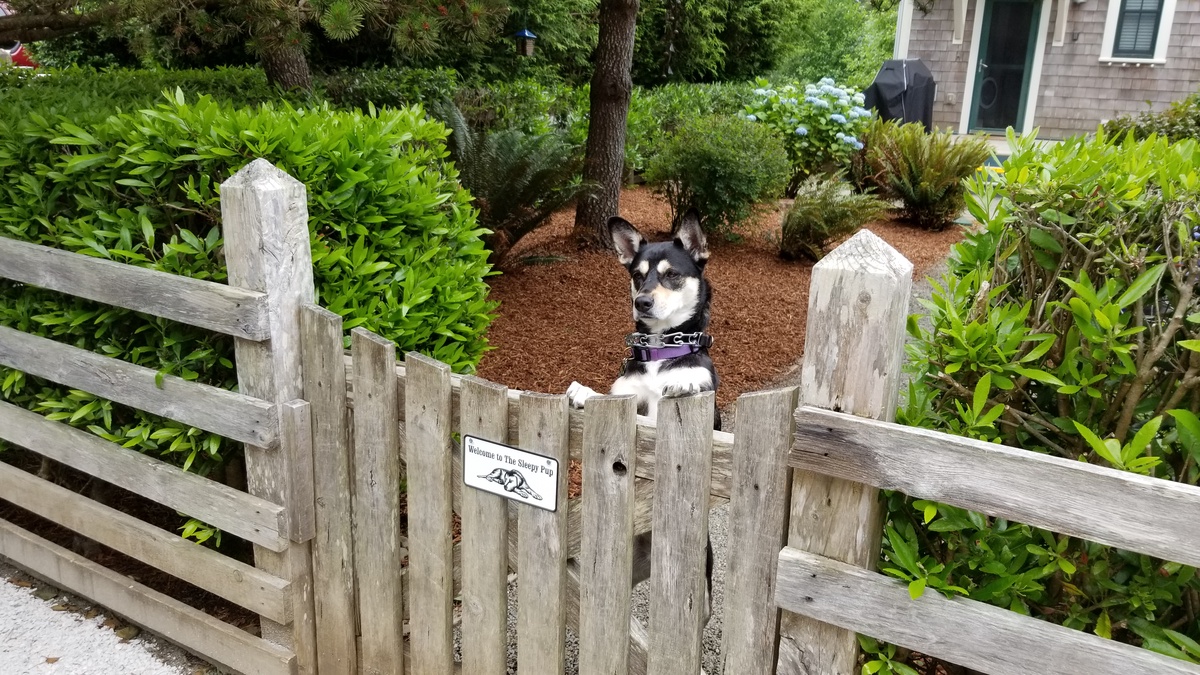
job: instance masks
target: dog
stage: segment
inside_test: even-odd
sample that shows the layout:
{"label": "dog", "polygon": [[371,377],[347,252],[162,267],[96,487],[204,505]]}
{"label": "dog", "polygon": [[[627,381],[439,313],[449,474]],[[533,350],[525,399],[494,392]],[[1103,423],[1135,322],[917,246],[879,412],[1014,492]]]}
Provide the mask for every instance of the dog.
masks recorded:
{"label": "dog", "polygon": [[[619,261],[629,272],[634,332],[625,338],[630,352],[610,390],[612,395],[632,395],[636,397],[638,413],[656,419],[661,399],[686,396],[717,389],[720,380],[708,351],[713,338],[705,332],[710,320],[711,288],[703,274],[710,252],[696,212],[693,208],[683,215],[672,241],[648,243],[638,229],[626,220],[614,215],[608,222],[608,231]],[[633,585],[649,579],[652,542],[650,532],[634,538]],[[582,408],[588,399],[597,395],[595,391],[574,381],[567,392],[572,407]],[[710,617],[713,561],[710,541],[706,551],[706,612]],[[719,411],[714,410],[714,429],[721,430]]]}

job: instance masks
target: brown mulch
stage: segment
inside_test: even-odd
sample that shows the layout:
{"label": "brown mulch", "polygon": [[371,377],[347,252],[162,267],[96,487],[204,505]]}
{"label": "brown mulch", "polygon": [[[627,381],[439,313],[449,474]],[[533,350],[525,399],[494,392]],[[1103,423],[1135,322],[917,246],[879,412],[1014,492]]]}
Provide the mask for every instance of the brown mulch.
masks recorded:
{"label": "brown mulch", "polygon": [[[518,243],[502,275],[491,278],[491,297],[502,303],[488,335],[492,349],[480,362],[479,376],[517,389],[562,393],[574,379],[600,392],[607,391],[624,358],[623,336],[633,329],[629,305],[627,274],[611,252],[579,251],[568,240],[575,212],[569,208],[552,216],[550,224]],[[786,262],[778,258],[770,236],[778,230],[779,214],[772,208],[738,231],[741,240],[735,243],[711,238],[707,276],[713,289],[711,334],[716,338],[711,353],[721,378],[717,403],[724,408],[743,392],[764,388],[802,356],[812,262]],[[930,233],[891,220],[866,225],[914,263],[914,277],[919,279],[962,238],[958,227]],[[644,188],[632,188],[622,193],[621,214],[652,240],[666,239],[670,229],[670,212],[665,200]]]}

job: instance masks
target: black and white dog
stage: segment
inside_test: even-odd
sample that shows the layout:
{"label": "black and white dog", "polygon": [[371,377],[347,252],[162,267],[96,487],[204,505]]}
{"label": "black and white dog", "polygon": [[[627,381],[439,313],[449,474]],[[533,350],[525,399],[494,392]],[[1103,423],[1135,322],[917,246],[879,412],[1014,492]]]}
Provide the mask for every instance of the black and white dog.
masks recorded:
{"label": "black and white dog", "polygon": [[[657,408],[662,398],[680,397],[718,389],[718,377],[708,351],[713,339],[704,332],[709,323],[711,290],[703,272],[709,255],[697,213],[690,209],[684,216],[672,241],[649,243],[633,225],[619,217],[610,218],[608,227],[618,258],[630,274],[635,332],[625,338],[630,353],[609,392],[614,395],[632,395],[636,397],[639,414],[657,418]],[[633,584],[638,584],[650,577],[651,534],[638,536],[634,543]],[[567,390],[572,406],[583,407],[587,399],[597,395],[595,391],[574,381]],[[706,553],[707,590],[706,607],[711,614],[712,551],[710,543]],[[719,412],[714,411],[714,429],[721,429]]]}

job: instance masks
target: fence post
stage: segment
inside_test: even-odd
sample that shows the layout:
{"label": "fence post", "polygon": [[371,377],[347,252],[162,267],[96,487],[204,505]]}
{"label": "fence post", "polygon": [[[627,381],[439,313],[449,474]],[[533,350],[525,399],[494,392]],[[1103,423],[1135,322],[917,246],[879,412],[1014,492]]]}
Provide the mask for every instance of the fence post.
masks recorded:
{"label": "fence post", "polygon": [[[902,376],[904,334],[912,282],[913,264],[869,230],[861,230],[814,266],[810,288],[806,344],[801,376],[800,403],[887,421],[893,420]],[[788,545],[864,568],[875,568],[882,539],[882,509],[876,488],[797,469],[793,477]],[[858,650],[855,633],[784,611],[780,632],[778,673],[800,675],[854,675]]]}
{"label": "fence post", "polygon": [[[300,339],[300,307],[315,301],[305,185],[262,158],[244,167],[221,185],[221,205],[229,285],[268,294],[269,338],[261,342],[235,338],[236,366],[240,392],[279,404],[303,397]],[[299,673],[315,673],[314,622],[309,541],[295,533],[312,532],[312,523],[290,523],[293,542],[280,554],[255,545],[256,566],[291,582],[293,595],[291,628],[260,617],[263,638],[295,650]],[[311,466],[310,445],[304,449],[282,439],[279,448],[246,447],[247,478],[249,493],[286,507],[291,518],[312,514],[311,494],[293,494],[297,481],[292,468],[305,463]]]}

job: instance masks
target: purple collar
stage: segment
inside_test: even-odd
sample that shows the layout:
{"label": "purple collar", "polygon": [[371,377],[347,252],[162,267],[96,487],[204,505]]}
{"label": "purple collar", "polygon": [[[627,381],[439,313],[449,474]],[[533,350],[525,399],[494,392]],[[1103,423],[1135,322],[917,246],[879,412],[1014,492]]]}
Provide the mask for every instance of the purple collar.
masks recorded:
{"label": "purple collar", "polygon": [[644,334],[634,333],[627,336],[625,341],[630,350],[630,359],[641,362],[656,361],[676,358],[696,353],[708,348],[713,342],[712,336],[701,332],[689,333]]}
{"label": "purple collar", "polygon": [[642,362],[655,361],[676,358],[701,351],[702,348],[694,345],[681,345],[683,346],[660,347],[631,347],[631,359]]}

